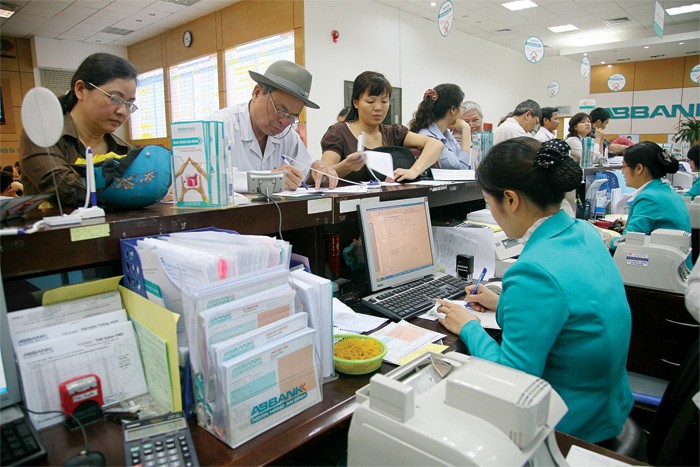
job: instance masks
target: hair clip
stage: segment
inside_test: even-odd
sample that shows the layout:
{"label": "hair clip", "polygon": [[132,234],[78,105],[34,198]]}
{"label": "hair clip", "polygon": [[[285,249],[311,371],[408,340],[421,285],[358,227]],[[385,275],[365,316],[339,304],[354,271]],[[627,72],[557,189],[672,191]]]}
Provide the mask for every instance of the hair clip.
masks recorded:
{"label": "hair clip", "polygon": [[566,159],[569,155],[570,147],[566,142],[559,139],[554,139],[543,142],[535,157],[534,162],[535,165],[546,169],[558,165]]}
{"label": "hair clip", "polygon": [[424,100],[427,96],[428,97],[434,102],[437,101],[438,97],[438,93],[433,89],[431,88],[427,90],[426,90],[424,94],[423,98]]}

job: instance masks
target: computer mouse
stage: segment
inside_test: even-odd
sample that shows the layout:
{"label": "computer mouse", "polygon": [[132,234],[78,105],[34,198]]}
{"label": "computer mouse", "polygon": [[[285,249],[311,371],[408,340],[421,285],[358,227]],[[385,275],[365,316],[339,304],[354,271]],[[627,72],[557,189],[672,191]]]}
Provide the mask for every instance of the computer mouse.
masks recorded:
{"label": "computer mouse", "polygon": [[106,465],[106,462],[104,456],[101,452],[97,451],[90,451],[88,452],[82,452],[76,456],[69,459],[64,463],[64,466],[70,466],[101,467]]}

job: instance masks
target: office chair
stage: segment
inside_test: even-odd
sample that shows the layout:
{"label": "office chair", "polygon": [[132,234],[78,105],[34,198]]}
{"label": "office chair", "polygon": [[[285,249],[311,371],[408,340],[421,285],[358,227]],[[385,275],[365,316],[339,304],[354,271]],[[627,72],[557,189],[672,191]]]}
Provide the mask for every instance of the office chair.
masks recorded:
{"label": "office chair", "polygon": [[700,465],[698,440],[699,410],[691,398],[700,391],[700,380],[698,339],[696,340],[680,367],[678,375],[667,386],[649,431],[646,436],[633,419],[628,417],[620,434],[616,437],[596,444],[626,456],[655,465]]}

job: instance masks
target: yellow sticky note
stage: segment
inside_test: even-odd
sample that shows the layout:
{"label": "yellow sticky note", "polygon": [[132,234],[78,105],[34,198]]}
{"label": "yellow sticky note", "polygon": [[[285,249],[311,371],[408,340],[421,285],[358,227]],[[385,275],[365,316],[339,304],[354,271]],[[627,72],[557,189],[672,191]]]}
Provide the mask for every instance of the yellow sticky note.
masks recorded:
{"label": "yellow sticky note", "polygon": [[431,352],[440,354],[441,353],[448,348],[448,346],[439,344],[432,343],[424,346],[407,355],[398,361],[399,365],[403,365],[412,361],[422,355]]}
{"label": "yellow sticky note", "polygon": [[105,237],[109,237],[110,233],[110,225],[106,222],[101,224],[86,226],[70,228],[71,240],[73,242]]}

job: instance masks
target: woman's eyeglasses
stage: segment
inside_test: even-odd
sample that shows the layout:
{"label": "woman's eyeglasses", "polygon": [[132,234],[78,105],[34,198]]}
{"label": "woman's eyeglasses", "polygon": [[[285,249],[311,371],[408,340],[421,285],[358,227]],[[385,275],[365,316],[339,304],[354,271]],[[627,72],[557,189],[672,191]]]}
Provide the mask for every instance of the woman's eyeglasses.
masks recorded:
{"label": "woman's eyeglasses", "polygon": [[273,99],[272,100],[272,95],[271,91],[268,95],[274,111],[276,117],[286,120],[290,124],[299,124],[299,116],[283,111],[277,109]]}
{"label": "woman's eyeglasses", "polygon": [[138,108],[134,103],[125,100],[119,96],[108,93],[90,82],[85,82],[89,85],[103,93],[105,96],[109,97],[110,101],[112,105],[121,106],[123,105],[129,113],[134,113]]}

